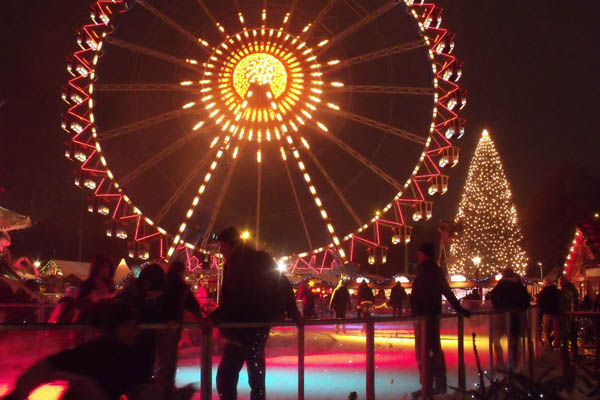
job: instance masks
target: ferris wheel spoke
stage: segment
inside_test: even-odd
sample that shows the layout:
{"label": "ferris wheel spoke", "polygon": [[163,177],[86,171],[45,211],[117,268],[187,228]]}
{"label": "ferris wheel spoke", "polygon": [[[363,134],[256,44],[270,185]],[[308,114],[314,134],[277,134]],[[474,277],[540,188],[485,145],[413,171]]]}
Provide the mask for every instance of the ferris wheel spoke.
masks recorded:
{"label": "ferris wheel spoke", "polygon": [[230,184],[233,174],[238,162],[239,157],[234,157],[232,161],[224,182],[222,186],[217,199],[215,203],[206,229],[204,233],[200,248],[205,249],[209,239],[214,226],[215,222],[224,200],[225,196]]}
{"label": "ferris wheel spoke", "polygon": [[386,182],[399,191],[404,191],[403,185],[369,160],[360,153],[335,136],[324,132],[318,127],[312,125],[308,125],[314,130],[332,142],[345,151]]}
{"label": "ferris wheel spoke", "polygon": [[181,92],[200,93],[200,88],[180,84],[160,83],[140,83],[136,84],[124,83],[98,83],[94,85],[94,90],[102,92],[153,92],[157,91],[172,92]]}
{"label": "ferris wheel spoke", "polygon": [[285,27],[289,23],[293,16],[296,8],[297,6],[298,0],[292,0],[292,3],[289,10],[285,15],[284,17],[282,26]]}
{"label": "ferris wheel spoke", "polygon": [[422,95],[433,96],[437,91],[431,87],[418,87],[396,86],[387,86],[365,85],[345,85],[338,87],[334,87],[327,89],[336,92],[368,93],[373,94],[395,94],[418,95]]}
{"label": "ferris wheel spoke", "polygon": [[195,134],[189,134],[177,140],[143,163],[141,164],[119,180],[120,185],[124,186],[130,183],[162,161],[191,140],[198,136]]}
{"label": "ferris wheel spoke", "polygon": [[313,249],[312,241],[311,241],[303,211],[302,210],[298,196],[289,167],[287,160],[287,156],[282,146],[280,149],[284,166],[285,166],[286,172],[290,185],[296,204],[303,227],[305,235],[308,245],[311,250]]}
{"label": "ferris wheel spoke", "polygon": [[225,151],[227,145],[225,142],[217,152],[209,168],[209,171],[205,175],[203,182],[199,187],[190,207],[187,212],[183,221],[180,225],[177,233],[175,236],[167,253],[167,258],[170,258],[173,254],[177,245],[179,244],[187,227],[187,224],[192,216],[196,207],[205,191]]}
{"label": "ferris wheel spoke", "polygon": [[187,68],[201,74],[204,73],[202,69],[195,66],[198,62],[194,60],[184,60],[168,54],[152,49],[112,37],[107,37],[106,41],[111,44],[137,53],[152,57],[167,62]]}
{"label": "ferris wheel spoke", "polygon": [[257,157],[258,168],[257,169],[257,185],[256,216],[255,239],[255,245],[257,249],[259,248],[260,238],[260,225],[261,205],[262,183],[262,163],[261,150],[258,150]]}
{"label": "ferris wheel spoke", "polygon": [[329,39],[329,41],[323,46],[322,46],[318,52],[320,54],[324,53],[330,48],[334,45],[341,41],[345,39],[352,34],[356,32],[376,19],[400,3],[400,1],[394,0],[393,1],[389,1],[379,8],[373,12],[365,16],[355,23],[341,32]]}
{"label": "ferris wheel spoke", "polygon": [[362,223],[358,215],[353,208],[348,200],[346,199],[341,190],[317,158],[314,153],[310,150],[310,146],[305,146],[306,152],[310,158],[317,167],[328,183],[332,188],[342,203],[357,225],[361,227]]}
{"label": "ferris wheel spoke", "polygon": [[153,116],[148,118],[105,131],[97,134],[98,140],[103,141],[116,138],[131,133],[136,132],[147,127],[161,123],[184,115],[188,115],[198,113],[196,110],[184,109],[177,109],[165,113]]}
{"label": "ferris wheel spoke", "polygon": [[180,25],[178,24],[163,13],[146,2],[146,0],[137,0],[136,3],[140,5],[152,14],[181,34],[188,39],[205,52],[209,55],[211,54],[211,50],[208,47],[208,43],[204,40],[195,36]]}
{"label": "ferris wheel spoke", "polygon": [[313,21],[306,25],[302,32],[300,36],[304,36],[308,37],[312,34],[314,29],[319,26],[323,19],[333,7],[337,2],[339,0],[328,0],[326,4],[320,11],[314,19]]}
{"label": "ferris wheel spoke", "polygon": [[[393,55],[424,47],[427,47],[425,42],[423,39],[397,45],[352,57],[338,62],[332,61],[327,67],[323,69],[323,74],[328,74],[348,67],[366,62],[383,58]],[[328,45],[328,42],[324,47]]]}
{"label": "ferris wheel spoke", "polygon": [[240,23],[244,29],[246,27],[245,22],[245,20],[243,14],[239,5],[239,1],[238,0],[234,0],[235,9],[236,9]]}
{"label": "ferris wheel spoke", "polygon": [[168,200],[161,208],[157,214],[155,218],[156,224],[160,223],[183,194],[185,190],[191,183],[194,179],[201,171],[208,162],[210,158],[214,152],[208,151],[204,155],[193,168],[190,172],[185,178],[183,182],[179,185],[175,191]]}
{"label": "ferris wheel spoke", "polygon": [[370,127],[377,129],[383,132],[388,133],[418,144],[423,145],[426,143],[426,138],[390,125],[356,114],[347,111],[339,110],[334,110],[326,108],[322,108],[325,112],[340,116]]}
{"label": "ferris wheel spoke", "polygon": [[315,186],[312,182],[310,175],[307,171],[305,165],[300,156],[300,154],[293,141],[292,137],[288,135],[286,138],[286,142],[296,161],[299,169],[310,192],[319,211],[321,217],[332,240],[332,242],[339,255],[342,260],[346,261],[345,253],[341,246],[341,242],[337,236],[332,222],[318,194]]}
{"label": "ferris wheel spoke", "polygon": [[226,33],[224,28],[217,20],[205,4],[203,0],[196,0],[197,2],[215,26],[219,32],[221,36],[225,39],[228,37]]}

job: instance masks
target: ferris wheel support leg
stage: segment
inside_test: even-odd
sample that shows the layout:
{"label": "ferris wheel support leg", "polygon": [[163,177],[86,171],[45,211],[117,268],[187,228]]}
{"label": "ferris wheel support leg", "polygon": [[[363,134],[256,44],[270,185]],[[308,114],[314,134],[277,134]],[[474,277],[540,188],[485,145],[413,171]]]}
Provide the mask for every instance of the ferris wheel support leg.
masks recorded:
{"label": "ferris wheel support leg", "polygon": [[200,249],[205,249],[207,245],[210,235],[217,217],[220,210],[226,194],[239,158],[235,156],[228,171],[216,202],[214,207],[208,224],[202,239],[201,245]]}
{"label": "ferris wheel support leg", "polygon": [[358,216],[358,215],[352,207],[349,202],[345,197],[340,189],[316,157],[308,147],[306,152],[317,167],[321,173],[337,195],[359,228],[363,224]]}
{"label": "ferris wheel support leg", "polygon": [[213,152],[206,152],[200,160],[186,177],[183,182],[179,185],[177,189],[159,211],[156,215],[155,220],[158,225],[162,220],[168,213],[173,206],[179,199],[184,192],[186,188],[190,185],[193,179],[199,174],[201,170],[207,163]]}
{"label": "ferris wheel support leg", "polygon": [[323,204],[310,177],[309,173],[306,171],[305,164],[301,159],[300,154],[295,145],[292,137],[288,135],[286,139],[288,146],[294,157],[307,185],[309,190],[312,195],[321,217],[326,226],[328,232],[332,240],[333,245],[342,260],[346,262],[346,256],[340,241],[335,232],[335,229],[328,214],[325,209]]}
{"label": "ferris wheel support leg", "polygon": [[257,177],[257,194],[256,217],[256,223],[255,242],[255,246],[257,250],[259,249],[260,227],[260,222],[261,200],[262,174],[262,163],[260,159],[258,160]]}
{"label": "ferris wheel support leg", "polygon": [[180,224],[179,229],[171,244],[166,256],[169,260],[173,255],[177,246],[180,242],[187,227],[187,224],[193,214],[195,208],[199,202],[201,197],[204,193],[225,151],[225,143],[217,152],[215,158],[211,164],[208,171],[205,175],[203,182],[199,187],[196,195],[193,200],[192,204],[185,216],[184,221]]}
{"label": "ferris wheel support leg", "polygon": [[306,222],[300,203],[298,196],[289,167],[287,160],[287,157],[283,148],[280,148],[281,152],[283,161],[286,171],[287,176],[289,181],[296,204],[301,220],[309,248],[313,249],[312,241],[311,241]]}

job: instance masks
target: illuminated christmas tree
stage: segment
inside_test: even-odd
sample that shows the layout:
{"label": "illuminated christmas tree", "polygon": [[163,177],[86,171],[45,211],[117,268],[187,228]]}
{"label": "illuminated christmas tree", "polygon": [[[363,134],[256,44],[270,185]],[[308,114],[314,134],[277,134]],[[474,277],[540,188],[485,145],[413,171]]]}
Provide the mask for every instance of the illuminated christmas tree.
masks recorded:
{"label": "illuminated christmas tree", "polygon": [[469,168],[467,179],[456,219],[462,223],[463,227],[462,233],[451,246],[451,261],[449,267],[450,274],[460,274],[472,277],[484,278],[498,274],[506,267],[512,267],[517,274],[524,274],[527,262],[527,256],[520,244],[522,236],[509,185],[498,153],[487,131],[484,130]]}

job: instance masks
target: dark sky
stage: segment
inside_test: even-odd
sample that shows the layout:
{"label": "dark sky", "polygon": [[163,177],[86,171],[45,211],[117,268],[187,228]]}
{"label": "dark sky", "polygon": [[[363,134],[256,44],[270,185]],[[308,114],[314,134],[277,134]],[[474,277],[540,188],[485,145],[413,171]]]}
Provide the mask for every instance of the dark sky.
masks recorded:
{"label": "dark sky", "polygon": [[[443,26],[457,33],[455,55],[465,63],[461,85],[469,90],[466,112],[467,132],[461,143],[462,163],[451,172],[451,188],[444,199],[436,203],[435,217],[452,217],[455,213],[468,162],[483,128],[489,129],[503,160],[519,210],[524,207],[531,195],[549,174],[564,165],[578,164],[587,169],[597,171],[600,166],[600,140],[596,134],[600,87],[599,83],[600,59],[597,50],[597,16],[600,12],[600,2],[593,0],[577,0],[567,3],[556,0],[438,0],[437,4],[444,8]],[[119,246],[103,238],[104,221],[85,212],[85,194],[73,186],[71,165],[63,158],[65,137],[59,128],[60,114],[66,108],[60,98],[60,88],[66,81],[65,59],[75,48],[75,30],[88,19],[89,12],[85,0],[2,0],[0,4],[0,44],[1,58],[0,103],[6,101],[0,109],[0,205],[33,217],[37,222],[33,229],[14,234],[14,252],[39,257],[77,258],[79,253],[79,227],[83,226],[82,252],[85,259],[98,251],[115,252]],[[428,236],[430,228],[423,228],[422,234]]]}

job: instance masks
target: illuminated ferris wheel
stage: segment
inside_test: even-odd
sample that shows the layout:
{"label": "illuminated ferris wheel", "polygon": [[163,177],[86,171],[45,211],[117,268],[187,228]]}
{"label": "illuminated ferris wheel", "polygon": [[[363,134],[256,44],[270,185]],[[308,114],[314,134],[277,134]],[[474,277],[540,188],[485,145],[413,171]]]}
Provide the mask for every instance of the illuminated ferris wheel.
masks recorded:
{"label": "illuminated ferris wheel", "polygon": [[441,27],[442,10],[433,3],[413,0],[307,0],[189,0],[177,2],[162,0],[99,0],[91,5],[91,23],[82,27],[77,38],[80,49],[69,58],[67,69],[73,76],[63,90],[63,98],[69,105],[61,126],[68,134],[66,156],[77,163],[75,184],[91,190],[89,210],[108,217],[107,235],[129,241],[130,256],[143,259],[158,257],[169,258],[180,252],[207,254],[211,233],[231,224],[248,230],[258,247],[266,247],[293,269],[310,269],[316,272],[350,261],[385,262],[388,245],[410,242],[411,221],[426,221],[432,216],[432,196],[446,193],[449,179],[442,170],[458,163],[459,150],[453,143],[464,134],[464,121],[458,114],[466,102],[466,92],[458,86],[462,65],[453,55],[454,35]]}

